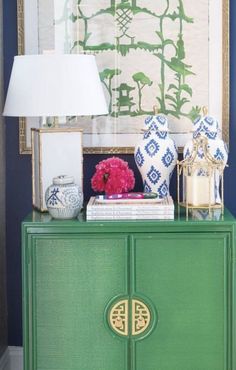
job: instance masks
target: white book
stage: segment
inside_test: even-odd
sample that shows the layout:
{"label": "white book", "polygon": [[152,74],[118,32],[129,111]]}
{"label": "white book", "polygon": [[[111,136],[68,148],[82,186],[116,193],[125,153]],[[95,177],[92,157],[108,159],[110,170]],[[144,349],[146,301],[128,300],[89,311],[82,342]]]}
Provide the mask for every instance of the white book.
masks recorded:
{"label": "white book", "polygon": [[155,216],[169,214],[174,214],[174,210],[167,209],[161,210],[163,209],[157,210],[149,209],[145,210],[141,209],[142,210],[137,209],[125,210],[127,209],[122,210],[118,209],[119,210],[110,209],[112,210],[103,210],[105,209],[99,210],[90,209],[86,211],[87,215],[112,215],[116,216],[121,215],[157,215]]}
{"label": "white book", "polygon": [[131,211],[135,212],[148,211],[148,210],[153,212],[157,211],[157,212],[166,210],[173,211],[174,211],[174,205],[172,197],[171,198],[170,196],[165,198],[158,202],[150,204],[150,202],[145,203],[147,202],[138,203],[134,200],[130,200],[129,202],[119,203],[118,202],[114,203],[111,200],[111,203],[101,203],[97,201],[95,197],[91,197],[88,203],[87,208],[87,212],[92,211],[99,211],[103,210],[104,212],[107,211],[122,211],[131,212]]}
{"label": "white book", "polygon": [[117,216],[107,215],[99,215],[93,216],[91,215],[87,215],[87,219],[88,221],[97,220],[173,220],[174,218],[174,214],[170,215],[167,214],[167,215],[124,215]]}
{"label": "white book", "polygon": [[117,202],[114,204],[113,202],[109,203],[102,203],[96,201],[98,200],[94,197],[91,197],[87,206],[87,210],[86,215],[87,220],[143,220],[147,219],[152,220],[158,220],[165,219],[174,220],[174,204],[172,199],[170,196],[163,199],[157,203],[150,204],[150,202],[146,203],[138,203],[134,200],[127,202],[121,203]]}
{"label": "white book", "polygon": [[96,196],[95,199],[96,204],[101,204],[105,205],[114,204],[112,205],[121,204],[155,204],[163,202],[161,201],[163,200],[157,197],[155,198],[150,198],[132,199],[128,198],[122,199],[105,199],[101,196]]}

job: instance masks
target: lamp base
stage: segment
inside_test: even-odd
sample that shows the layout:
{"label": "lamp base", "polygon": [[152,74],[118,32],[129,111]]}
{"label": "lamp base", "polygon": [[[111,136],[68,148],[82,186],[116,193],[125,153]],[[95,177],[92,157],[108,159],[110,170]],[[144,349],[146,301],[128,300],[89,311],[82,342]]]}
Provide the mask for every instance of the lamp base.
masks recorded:
{"label": "lamp base", "polygon": [[74,128],[42,128],[40,129],[32,129],[32,184],[33,206],[43,212],[48,210],[45,201],[45,194],[46,190],[52,182],[53,178],[63,174],[64,175],[73,176],[76,184],[83,190],[83,161],[82,138],[82,130]]}

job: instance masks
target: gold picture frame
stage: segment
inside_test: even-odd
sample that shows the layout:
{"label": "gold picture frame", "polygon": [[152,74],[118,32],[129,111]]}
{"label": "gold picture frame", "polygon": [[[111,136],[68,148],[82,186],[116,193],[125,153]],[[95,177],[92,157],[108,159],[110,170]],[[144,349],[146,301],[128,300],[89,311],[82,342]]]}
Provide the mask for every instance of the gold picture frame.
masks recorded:
{"label": "gold picture frame", "polygon": [[[222,90],[222,107],[221,111],[222,121],[222,128],[221,126],[223,140],[228,144],[229,142],[229,95],[230,88],[229,73],[229,0],[221,0],[222,10],[222,84],[221,82]],[[135,141],[131,146],[119,146],[121,145],[113,146],[85,146],[82,151],[87,154],[132,154],[134,150]],[[25,54],[25,8],[24,10],[26,0],[17,0],[17,9],[18,31],[18,54]],[[27,119],[23,118],[19,118],[19,142],[20,154],[31,154],[31,148],[27,142],[27,129],[28,131]],[[29,14],[29,9],[26,13]],[[109,141],[109,135],[108,137],[107,141]],[[178,144],[180,150],[181,152],[181,148]],[[186,132],[182,133],[186,135]]]}

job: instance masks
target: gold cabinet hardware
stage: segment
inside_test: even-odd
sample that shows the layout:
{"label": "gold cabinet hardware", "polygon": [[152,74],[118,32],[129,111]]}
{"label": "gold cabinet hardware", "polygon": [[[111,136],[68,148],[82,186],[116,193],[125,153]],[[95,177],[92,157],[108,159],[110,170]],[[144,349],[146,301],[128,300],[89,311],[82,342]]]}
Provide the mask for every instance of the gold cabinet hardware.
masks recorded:
{"label": "gold cabinet hardware", "polygon": [[150,323],[151,317],[149,308],[141,301],[133,298],[132,303],[132,335],[135,336],[140,334],[144,332],[148,327]]}
{"label": "gold cabinet hardware", "polygon": [[109,317],[110,324],[113,330],[119,334],[124,336],[128,336],[128,300],[123,300],[116,303],[115,304],[112,308],[110,312],[110,319]]}
{"label": "gold cabinet hardware", "polygon": [[[109,316],[109,322],[112,329],[117,333],[123,336],[129,336],[129,300],[125,299],[115,303],[112,307]],[[147,307],[145,303],[141,301],[136,299],[132,299],[131,304],[132,308],[132,312],[131,316],[132,320],[132,331],[131,329],[132,336],[136,336],[142,333],[147,329],[149,325],[151,320],[151,316],[149,308]]]}

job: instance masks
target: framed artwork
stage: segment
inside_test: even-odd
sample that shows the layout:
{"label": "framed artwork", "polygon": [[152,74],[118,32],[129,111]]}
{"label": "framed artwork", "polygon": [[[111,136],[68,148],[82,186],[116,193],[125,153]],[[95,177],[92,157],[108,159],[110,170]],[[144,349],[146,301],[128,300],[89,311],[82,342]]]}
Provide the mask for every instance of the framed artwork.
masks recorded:
{"label": "framed artwork", "polygon": [[[84,153],[132,153],[136,143],[140,138],[144,120],[149,115],[153,114],[153,106],[157,106],[160,112],[168,116],[170,133],[180,149],[191,136],[192,122],[200,113],[203,106],[208,107],[209,114],[218,118],[224,140],[228,142],[229,134],[229,0],[143,0],[57,0],[53,1],[41,0],[18,0],[18,37],[20,54],[37,54],[50,50],[61,53],[90,53],[95,54],[110,114],[106,116],[69,118],[69,126],[83,128]],[[20,153],[31,153],[30,128],[39,126],[38,118],[30,119],[20,119]]]}

